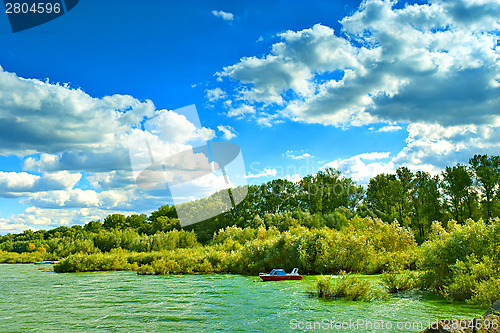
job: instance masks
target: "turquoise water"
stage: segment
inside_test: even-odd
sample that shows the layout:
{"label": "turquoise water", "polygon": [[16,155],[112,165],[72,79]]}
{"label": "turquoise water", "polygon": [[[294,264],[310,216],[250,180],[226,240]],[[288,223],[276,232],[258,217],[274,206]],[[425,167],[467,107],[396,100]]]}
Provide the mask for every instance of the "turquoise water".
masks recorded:
{"label": "turquoise water", "polygon": [[[39,270],[40,266],[30,265],[5,265],[0,265],[0,332],[271,332],[304,331],[316,321],[316,328],[332,332],[419,332],[420,326],[404,328],[404,323],[421,323],[426,326],[429,321],[446,318],[471,318],[483,313],[484,309],[471,308],[463,304],[450,304],[430,295],[423,296],[411,295],[392,297],[387,301],[362,302],[326,301],[308,296],[307,287],[314,285],[314,277],[306,276],[303,281],[253,282],[259,278],[236,275],[188,275],[166,276],[139,276],[131,272],[59,274]],[[368,277],[376,284],[376,277]],[[352,326],[359,321],[359,327]],[[320,327],[322,320],[327,323]],[[344,328],[339,327],[344,322]]]}

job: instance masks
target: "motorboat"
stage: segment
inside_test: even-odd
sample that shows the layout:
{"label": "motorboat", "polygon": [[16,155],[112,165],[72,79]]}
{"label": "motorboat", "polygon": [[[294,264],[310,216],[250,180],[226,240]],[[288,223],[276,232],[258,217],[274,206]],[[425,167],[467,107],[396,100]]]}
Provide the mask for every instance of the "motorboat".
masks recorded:
{"label": "motorboat", "polygon": [[298,274],[298,268],[294,268],[291,273],[286,273],[284,269],[274,269],[269,273],[259,273],[259,277],[264,281],[272,281],[293,280],[301,280],[302,276]]}

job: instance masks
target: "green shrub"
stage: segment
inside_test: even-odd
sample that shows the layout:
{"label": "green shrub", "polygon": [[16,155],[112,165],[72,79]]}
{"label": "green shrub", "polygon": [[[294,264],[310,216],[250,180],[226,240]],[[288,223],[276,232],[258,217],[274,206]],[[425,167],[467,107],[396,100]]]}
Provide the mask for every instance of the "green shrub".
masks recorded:
{"label": "green shrub", "polygon": [[466,257],[464,261],[458,260],[451,268],[451,282],[443,287],[442,293],[448,300],[455,301],[462,301],[470,299],[474,296],[474,290],[484,281],[488,280],[493,277],[498,275],[498,269],[493,260],[486,256],[485,255],[481,261],[473,255]]}
{"label": "green shrub", "polygon": [[385,288],[388,293],[397,293],[401,291],[411,290],[416,288],[418,284],[418,277],[416,272],[408,271],[401,272],[384,272],[381,277],[381,281]]}
{"label": "green shrub", "polygon": [[111,271],[128,270],[130,267],[125,253],[121,251],[114,251],[116,252],[106,253],[89,254],[79,253],[73,254],[61,260],[60,263],[54,265],[54,272],[78,272],[101,271]]}
{"label": "green shrub", "polygon": [[25,252],[21,253],[13,252],[8,252],[0,250],[0,263],[7,263],[11,264],[20,263],[33,263],[37,261],[45,260],[50,256],[43,252]]}
{"label": "green shrub", "polygon": [[[451,223],[448,231],[443,228],[440,223],[433,223],[430,239],[422,244],[417,267],[422,271],[421,280],[423,288],[444,293],[451,299],[456,300],[465,299],[472,296],[471,288],[479,281],[490,277],[493,273],[490,269],[487,273],[476,258],[494,258],[495,263],[489,259],[489,267],[498,266],[499,258],[497,254],[498,250],[491,246],[498,237],[497,232],[500,223],[497,219],[488,224],[478,221],[467,220],[464,225],[458,225]],[[466,276],[472,274],[476,275],[474,277]]]}
{"label": "green shrub", "polygon": [[500,299],[500,278],[491,278],[487,280],[482,281],[477,284],[473,291],[473,297],[467,302],[469,303],[476,304],[482,306],[487,307],[494,303],[496,300]]}
{"label": "green shrub", "polygon": [[321,276],[317,278],[316,285],[316,290],[318,294],[318,297],[331,298],[341,298],[347,300],[364,300],[366,301],[383,297],[383,294],[372,289],[369,281],[363,280],[357,275],[349,274],[344,274],[339,277],[335,278],[331,276]]}

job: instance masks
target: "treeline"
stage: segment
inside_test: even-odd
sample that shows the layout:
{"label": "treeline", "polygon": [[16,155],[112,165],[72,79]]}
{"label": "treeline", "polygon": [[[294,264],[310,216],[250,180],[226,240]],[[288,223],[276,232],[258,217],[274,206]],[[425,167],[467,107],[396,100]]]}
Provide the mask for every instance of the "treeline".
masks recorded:
{"label": "treeline", "polygon": [[[267,228],[274,227],[283,232],[293,225],[302,225],[309,228],[327,226],[333,228],[342,215],[348,218],[354,216],[379,218],[387,224],[397,220],[401,226],[411,227],[419,244],[428,238],[433,221],[441,221],[445,227],[451,219],[462,225],[467,219],[488,221],[492,218],[500,216],[500,156],[477,155],[470,159],[468,165],[459,164],[445,168],[440,175],[432,176],[428,173],[420,171],[414,173],[405,167],[398,168],[395,174],[380,174],[370,179],[366,189],[331,168],[305,177],[298,182],[291,182],[284,179],[276,179],[260,185],[249,186],[247,198],[233,209],[225,213],[183,229],[195,232],[198,242],[207,243],[219,229],[234,225],[242,228],[263,226]],[[92,221],[83,226],[59,227],[48,231],[40,230],[35,232],[28,230],[20,234],[0,236],[0,250],[19,252],[34,252],[40,247],[47,248],[49,239],[74,238],[88,238],[101,231],[122,230],[132,230],[141,235],[153,235],[157,233],[181,229],[174,206],[163,206],[149,215],[135,215],[126,216],[119,214],[111,214],[102,221]],[[208,202],[212,205],[226,205],[220,193],[215,193]],[[201,199],[191,206],[194,211],[206,209],[207,200]]]}
{"label": "treeline", "polygon": [[433,221],[442,221],[446,224],[451,219],[461,224],[468,219],[488,221],[492,218],[500,216],[500,156],[476,155],[469,160],[469,165],[458,164],[452,167],[448,166],[440,175],[432,176],[428,173],[420,171],[413,173],[406,167],[397,168],[396,174],[381,174],[369,180],[365,202],[380,218],[386,221],[396,219],[404,225],[410,226],[417,232],[417,236],[422,240],[427,238]]}
{"label": "treeline", "polygon": [[[488,221],[500,215],[500,156],[475,155],[467,165],[459,164],[445,168],[438,176],[421,171],[413,172],[406,167],[399,167],[394,174],[380,174],[370,179],[366,189],[332,168],[305,177],[298,182],[291,182],[284,179],[273,180],[260,185],[249,186],[247,198],[235,208],[226,213],[190,227],[195,232],[202,243],[210,240],[216,231],[227,226],[236,225],[243,228],[248,226],[255,227],[255,220],[257,216],[264,220],[266,227],[275,226],[281,230],[279,224],[283,222],[272,218],[266,219],[266,215],[290,212],[307,212],[317,220],[317,225],[329,225],[327,216],[341,209],[348,215],[356,214],[361,217],[377,217],[390,224],[396,219],[401,225],[409,227],[415,232],[416,239],[420,244],[428,238],[433,221],[440,221],[446,226],[452,220],[462,224],[468,219]],[[202,199],[193,208],[202,210],[207,201]],[[223,206],[225,200],[212,200],[219,194],[215,194],[210,203],[215,202]]]}

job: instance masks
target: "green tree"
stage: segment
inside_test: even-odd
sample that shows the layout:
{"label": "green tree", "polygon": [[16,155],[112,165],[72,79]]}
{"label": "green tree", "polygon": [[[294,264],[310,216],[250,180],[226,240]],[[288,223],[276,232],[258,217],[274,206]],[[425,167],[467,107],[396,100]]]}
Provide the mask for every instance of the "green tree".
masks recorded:
{"label": "green tree", "polygon": [[413,213],[412,222],[412,228],[417,231],[422,241],[427,235],[430,230],[431,224],[434,221],[439,221],[442,217],[439,187],[439,177],[437,176],[432,177],[428,172],[417,171],[414,176],[412,183],[413,194],[412,197],[412,209]]}
{"label": "green tree", "polygon": [[466,211],[468,201],[474,196],[473,181],[470,172],[465,165],[458,164],[452,167],[447,166],[442,174],[442,179],[441,186],[443,190],[449,211],[455,220],[460,223],[463,223],[465,219],[469,217],[472,213]]}
{"label": "green tree", "polygon": [[131,228],[136,229],[136,230],[141,228],[141,226],[142,228],[145,222],[146,224],[147,215],[143,214],[132,214],[134,215],[127,216],[126,219],[126,225]]}
{"label": "green tree", "polygon": [[165,232],[173,230],[180,230],[181,228],[180,223],[178,218],[169,218],[165,216],[159,216],[159,217],[155,219],[152,223],[152,227],[153,233],[161,232]]}
{"label": "green tree", "polygon": [[84,230],[88,232],[97,233],[104,229],[103,224],[101,221],[97,220],[95,221],[91,221],[84,225]]}
{"label": "green tree", "polygon": [[364,191],[362,187],[355,184],[350,178],[342,177],[340,172],[331,168],[328,168],[323,171],[319,171],[316,175],[309,175],[305,177],[300,181],[298,194],[299,198],[298,206],[304,208],[312,213],[327,213],[334,212],[337,207],[355,208],[364,196]]}
{"label": "green tree", "polygon": [[500,156],[495,156],[489,157],[486,155],[476,155],[469,160],[470,164],[474,173],[476,183],[478,186],[483,199],[482,203],[485,208],[484,211],[485,212],[484,216],[487,221],[494,216],[494,209],[495,191],[499,192],[500,176]]}
{"label": "green tree", "polygon": [[407,221],[411,220],[410,219],[411,213],[411,199],[412,193],[411,193],[414,174],[406,167],[400,167],[396,170],[397,182],[393,183],[396,188],[397,198],[397,205],[399,220],[401,224],[407,225]]}
{"label": "green tree", "polygon": [[128,227],[126,217],[122,214],[112,214],[107,216],[104,220],[103,227],[108,230],[114,229],[123,230],[127,228]]}
{"label": "green tree", "polygon": [[366,195],[366,203],[369,208],[375,211],[380,218],[387,222],[391,222],[398,217],[398,213],[397,209],[399,200],[398,197],[398,192],[400,192],[398,181],[395,175],[391,174],[379,174],[369,180]]}
{"label": "green tree", "polygon": [[149,217],[148,219],[149,221],[154,222],[158,217],[163,216],[169,218],[178,218],[177,213],[175,209],[175,206],[163,205],[158,208],[158,210],[152,212]]}

